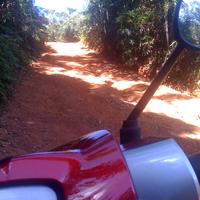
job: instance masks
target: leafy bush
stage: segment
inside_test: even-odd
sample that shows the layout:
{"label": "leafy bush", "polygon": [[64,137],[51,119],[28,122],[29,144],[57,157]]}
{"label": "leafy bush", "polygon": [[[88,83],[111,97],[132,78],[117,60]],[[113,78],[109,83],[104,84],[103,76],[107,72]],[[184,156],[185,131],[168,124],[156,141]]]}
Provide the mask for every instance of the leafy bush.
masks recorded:
{"label": "leafy bush", "polygon": [[[106,53],[115,54],[122,58],[126,66],[131,68],[134,70],[139,70],[145,72],[145,76],[151,79],[155,76],[165,60],[173,49],[174,45],[172,30],[172,22],[173,14],[177,0],[150,0],[152,1],[144,0],[135,1],[131,0],[90,0],[87,9],[84,13],[85,17],[82,26],[83,34],[83,38],[88,45],[93,48],[99,49]],[[199,86],[200,66],[198,54],[190,52],[183,53],[165,83],[176,85],[183,85],[183,87],[192,90]]]}
{"label": "leafy bush", "polygon": [[19,71],[24,69],[30,64],[32,60],[39,56],[42,51],[45,38],[45,28],[42,21],[43,17],[39,14],[39,10],[33,6],[33,2],[30,0],[1,0],[0,3],[0,102],[6,101],[8,91],[11,87],[11,83],[15,80],[15,76]]}
{"label": "leafy bush", "polygon": [[49,24],[47,25],[48,41],[53,42],[76,42],[80,40],[81,30],[80,31],[80,26],[82,18],[82,16],[81,14],[73,15],[69,15],[65,12],[61,12],[61,13],[50,10],[45,10],[46,14],[49,18]]}

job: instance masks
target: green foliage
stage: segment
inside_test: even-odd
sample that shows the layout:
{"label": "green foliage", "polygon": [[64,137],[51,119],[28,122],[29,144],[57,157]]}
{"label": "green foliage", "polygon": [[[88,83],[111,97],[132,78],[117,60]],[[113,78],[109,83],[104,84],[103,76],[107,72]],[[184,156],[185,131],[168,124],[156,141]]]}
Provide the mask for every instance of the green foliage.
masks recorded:
{"label": "green foliage", "polygon": [[[137,0],[89,0],[88,7],[84,14],[84,19],[81,28],[82,28],[83,38],[88,45],[93,48],[98,49],[106,53],[106,55],[111,54],[117,56],[117,58],[121,57],[125,64],[135,70],[143,69],[146,77],[153,78],[162,65],[162,64],[173,49],[174,45],[172,30],[172,22],[173,14],[177,0]],[[199,84],[195,84],[199,81],[199,70],[200,72],[199,58],[198,54],[185,52],[177,63],[167,80],[168,84],[181,84],[186,88],[194,89]],[[184,78],[187,73],[187,79],[182,80]]]}
{"label": "green foliage", "polygon": [[[47,25],[48,41],[53,42],[76,42],[80,40],[80,33],[81,35],[80,27],[82,16],[81,14],[74,15],[70,15],[65,12],[61,12],[61,13],[50,10],[46,10],[46,13],[50,20],[49,19],[49,24]],[[71,14],[76,11],[76,10],[69,8],[68,9]]]}
{"label": "green foliage", "polygon": [[82,27],[83,33],[83,39],[87,42],[90,47],[102,50],[107,54],[119,54],[120,49],[117,49],[117,31],[119,30],[120,26],[120,25],[116,23],[116,19],[118,15],[118,11],[119,12],[123,10],[123,6],[125,5],[127,1],[117,0],[119,1],[111,0],[90,0],[89,3],[87,10],[84,13],[85,17],[84,22]]}
{"label": "green foliage", "polygon": [[0,3],[0,102],[6,101],[8,91],[11,87],[11,83],[15,80],[15,75],[21,70],[25,69],[31,62],[31,61],[39,56],[42,51],[45,38],[45,29],[42,21],[43,17],[39,13],[38,9],[33,6],[33,2],[30,0],[1,0]]}
{"label": "green foliage", "polygon": [[200,78],[200,56],[198,53],[185,50],[178,61],[175,65],[172,71],[168,77],[168,83],[174,85],[178,89],[188,89],[191,91],[195,90],[196,89],[200,89],[200,85],[198,85]]}

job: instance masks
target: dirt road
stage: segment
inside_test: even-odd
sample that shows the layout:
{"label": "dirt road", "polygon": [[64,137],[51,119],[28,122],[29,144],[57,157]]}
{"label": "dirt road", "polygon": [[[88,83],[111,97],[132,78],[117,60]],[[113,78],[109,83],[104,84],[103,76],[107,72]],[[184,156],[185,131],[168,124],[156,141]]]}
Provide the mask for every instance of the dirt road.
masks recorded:
{"label": "dirt road", "polygon": [[[47,151],[58,146],[90,132],[102,129],[108,129],[119,139],[119,135],[118,131],[121,126],[122,122],[126,118],[149,84],[136,74],[124,69],[120,66],[109,62],[97,53],[89,50],[80,43],[48,43],[47,51],[37,62],[33,64],[33,69],[23,75],[21,84],[16,88],[13,96],[7,104],[6,109],[0,119],[0,159],[10,156],[43,151]],[[187,155],[200,151],[200,99],[191,97],[189,95],[161,86],[139,119],[139,124],[142,129],[142,137],[150,136],[167,137],[173,137],[183,149]]]}

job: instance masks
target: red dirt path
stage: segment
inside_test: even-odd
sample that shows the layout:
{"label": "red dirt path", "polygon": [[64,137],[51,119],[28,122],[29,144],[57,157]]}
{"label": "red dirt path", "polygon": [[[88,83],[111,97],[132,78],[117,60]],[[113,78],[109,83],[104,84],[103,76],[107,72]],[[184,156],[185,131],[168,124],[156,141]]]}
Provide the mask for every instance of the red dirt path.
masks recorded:
{"label": "red dirt path", "polygon": [[[10,156],[36,152],[47,151],[58,146],[90,132],[102,129],[108,129],[119,139],[119,135],[118,131],[121,126],[122,122],[129,114],[149,84],[135,73],[125,70],[119,65],[111,63],[97,53],[89,50],[80,43],[48,43],[47,51],[37,62],[33,64],[33,68],[23,75],[21,84],[16,88],[12,97],[6,106],[6,110],[0,118],[0,159]],[[153,136],[174,138],[183,149],[187,155],[200,151],[200,99],[192,97],[187,94],[176,91],[162,85],[139,119],[139,125],[142,129],[142,137]]]}

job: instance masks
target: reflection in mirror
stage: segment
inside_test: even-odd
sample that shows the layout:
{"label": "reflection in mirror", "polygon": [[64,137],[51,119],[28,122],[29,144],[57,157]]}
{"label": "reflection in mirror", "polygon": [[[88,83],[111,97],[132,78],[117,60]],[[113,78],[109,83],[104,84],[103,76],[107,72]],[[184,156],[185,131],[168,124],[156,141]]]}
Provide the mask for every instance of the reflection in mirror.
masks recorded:
{"label": "reflection in mirror", "polygon": [[184,40],[193,45],[197,47],[200,47],[200,0],[183,0],[181,6],[179,14],[179,26],[181,35]]}

